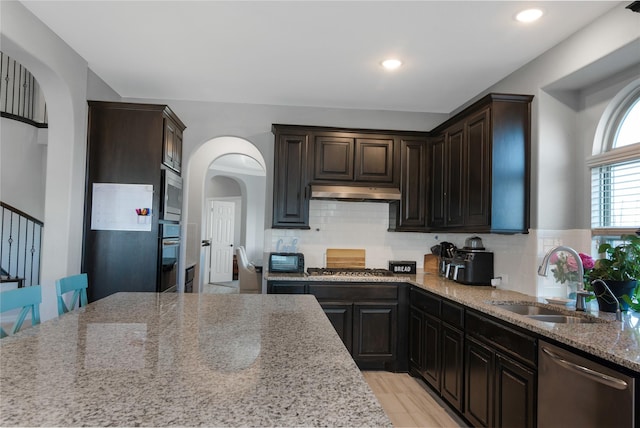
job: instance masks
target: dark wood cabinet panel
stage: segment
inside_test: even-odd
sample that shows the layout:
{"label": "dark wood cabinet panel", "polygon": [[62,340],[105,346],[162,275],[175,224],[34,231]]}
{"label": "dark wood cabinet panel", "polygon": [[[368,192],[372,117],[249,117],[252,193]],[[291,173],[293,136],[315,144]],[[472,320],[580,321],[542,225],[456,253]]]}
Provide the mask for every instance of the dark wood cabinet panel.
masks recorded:
{"label": "dark wood cabinet panel", "polygon": [[353,310],[353,305],[350,303],[342,303],[338,302],[330,303],[324,302],[320,304],[326,315],[340,337],[348,350],[352,353],[352,342]]}
{"label": "dark wood cabinet panel", "polygon": [[443,322],[441,326],[441,346],[442,350],[441,357],[442,364],[441,377],[441,394],[454,408],[461,412],[463,411],[463,390],[464,368],[464,336],[463,332],[450,326]]}
{"label": "dark wood cabinet panel", "polygon": [[350,138],[333,136],[316,136],[314,142],[314,170],[313,181],[320,181],[325,180],[332,181],[350,181],[354,180],[354,139]]}
{"label": "dark wood cabinet panel", "polygon": [[400,164],[401,174],[400,180],[401,200],[390,204],[390,230],[401,231],[425,231],[427,223],[426,215],[428,195],[427,184],[427,156],[428,148],[426,139],[414,140],[402,139],[400,152],[401,160]]}
{"label": "dark wood cabinet panel", "polygon": [[414,371],[421,373],[424,366],[424,343],[423,320],[424,315],[422,311],[412,306],[411,307],[409,313],[409,360],[410,368]]}
{"label": "dark wood cabinet panel", "polygon": [[436,318],[425,314],[424,318],[423,331],[424,354],[423,373],[424,379],[439,391],[441,387],[440,381],[441,377],[441,330],[440,321]]}
{"label": "dark wood cabinet panel", "polygon": [[489,204],[491,162],[490,156],[491,150],[489,138],[489,116],[490,110],[487,108],[469,119],[466,125],[467,138],[466,145],[466,151],[465,182],[464,186],[466,193],[464,208],[464,226],[484,226],[489,224],[490,209]]}
{"label": "dark wood cabinet panel", "polygon": [[168,117],[164,117],[163,156],[162,163],[180,174],[181,170],[182,156],[182,129],[175,121]]}
{"label": "dark wood cabinet panel", "polygon": [[274,167],[274,183],[273,214],[272,224],[274,228],[309,228],[308,221],[309,197],[307,187],[306,167],[307,163],[308,139],[306,135],[279,134],[276,130],[275,158]]}
{"label": "dark wood cabinet panel", "polygon": [[507,357],[498,354],[495,361],[496,365],[495,372],[496,387],[495,392],[495,427],[515,427],[532,428],[536,426],[535,407],[536,376],[534,371],[518,363]]}
{"label": "dark wood cabinet panel", "polygon": [[444,197],[445,201],[446,221],[445,225],[448,227],[458,227],[464,225],[464,215],[465,193],[464,189],[466,168],[465,159],[465,141],[464,126],[458,126],[448,130],[445,148],[445,166],[446,176]]}
{"label": "dark wood cabinet panel", "polygon": [[397,302],[373,302],[369,303],[358,303],[354,304],[353,338],[353,353],[354,359],[365,361],[369,359],[394,359],[396,354],[397,338],[397,320],[398,306]]}
{"label": "dark wood cabinet panel", "polygon": [[435,229],[442,228],[446,225],[446,219],[447,211],[445,207],[445,186],[447,181],[445,174],[446,150],[445,152],[446,143],[446,139],[444,135],[440,135],[429,139],[429,175],[430,179],[428,204],[429,208],[428,217],[428,226]]}
{"label": "dark wood cabinet panel", "polygon": [[488,427],[493,426],[493,419],[494,365],[494,353],[491,349],[479,342],[467,336],[465,357],[466,361],[465,368],[465,386],[466,390],[464,415],[475,427]]}
{"label": "dark wood cabinet panel", "polygon": [[157,215],[151,216],[151,231],[127,231],[95,230],[91,228],[92,220],[93,187],[95,183],[144,184],[154,186],[151,207],[152,213],[160,213],[161,166],[164,160],[165,138],[165,124],[168,119],[172,122],[172,144],[176,142],[175,133],[181,133],[185,126],[166,105],[162,105],[89,101],[87,157],[87,179],[85,193],[84,233],[82,255],[82,271],[87,273],[89,278],[88,297],[90,302],[120,291],[133,292],[137,291],[154,292],[158,290],[161,257],[159,253],[159,221]]}
{"label": "dark wood cabinet panel", "polygon": [[368,138],[357,138],[355,141],[355,182],[382,183],[393,183],[394,179],[394,138],[383,138],[378,139]]}

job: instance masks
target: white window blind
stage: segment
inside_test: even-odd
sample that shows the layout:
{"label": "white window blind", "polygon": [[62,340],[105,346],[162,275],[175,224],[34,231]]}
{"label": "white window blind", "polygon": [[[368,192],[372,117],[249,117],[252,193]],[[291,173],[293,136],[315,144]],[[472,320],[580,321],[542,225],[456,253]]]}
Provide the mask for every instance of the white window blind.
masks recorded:
{"label": "white window blind", "polygon": [[591,167],[592,201],[592,227],[594,235],[633,233],[640,227],[640,159],[619,162]]}

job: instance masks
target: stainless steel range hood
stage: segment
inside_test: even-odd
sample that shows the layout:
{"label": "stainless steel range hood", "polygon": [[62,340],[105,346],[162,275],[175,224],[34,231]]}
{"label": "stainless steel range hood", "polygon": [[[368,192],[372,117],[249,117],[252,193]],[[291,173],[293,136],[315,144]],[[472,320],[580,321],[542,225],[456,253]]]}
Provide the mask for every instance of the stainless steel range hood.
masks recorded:
{"label": "stainless steel range hood", "polygon": [[396,201],[401,199],[401,195],[400,190],[396,188],[374,187],[350,186],[318,185],[311,185],[311,199],[324,199],[339,200],[358,201],[387,202]]}

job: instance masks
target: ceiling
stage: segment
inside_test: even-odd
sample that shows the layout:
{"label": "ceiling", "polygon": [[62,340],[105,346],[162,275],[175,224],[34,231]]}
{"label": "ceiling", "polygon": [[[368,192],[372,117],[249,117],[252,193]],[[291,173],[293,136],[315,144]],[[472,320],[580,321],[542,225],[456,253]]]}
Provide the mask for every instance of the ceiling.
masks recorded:
{"label": "ceiling", "polygon": [[[29,1],[22,3],[87,61],[91,69],[124,98],[139,98],[404,111],[448,113],[622,2],[614,1],[408,1],[82,1]],[[534,4],[546,14],[535,24],[522,24],[514,20],[515,13]],[[405,64],[394,72],[384,71],[379,62],[391,56],[400,58]]]}

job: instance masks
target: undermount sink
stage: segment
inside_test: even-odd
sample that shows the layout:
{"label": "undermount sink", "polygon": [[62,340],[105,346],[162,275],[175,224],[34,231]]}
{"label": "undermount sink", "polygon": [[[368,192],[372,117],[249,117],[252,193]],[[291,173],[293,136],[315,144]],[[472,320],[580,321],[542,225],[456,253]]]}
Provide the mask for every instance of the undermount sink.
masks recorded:
{"label": "undermount sink", "polygon": [[598,319],[584,316],[555,315],[554,315],[528,315],[527,318],[539,321],[554,323],[572,324],[581,323],[597,323],[602,321]]}
{"label": "undermount sink", "polygon": [[519,303],[517,304],[501,304],[499,303],[495,305],[502,309],[522,315],[565,315],[566,313],[562,311],[547,307],[534,305],[534,304]]}
{"label": "undermount sink", "polygon": [[588,315],[574,312],[569,314],[564,310],[533,303],[502,303],[498,302],[493,304],[500,308],[526,317],[530,319],[544,322],[553,323],[571,324],[578,323],[599,323],[607,321]]}

